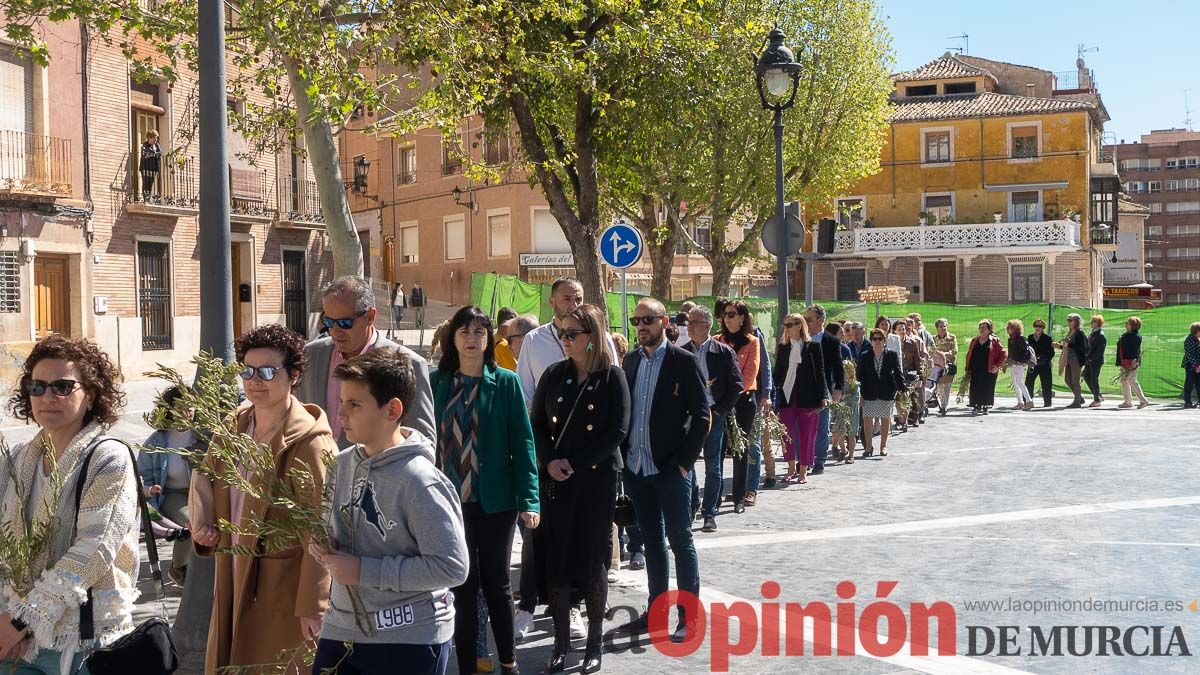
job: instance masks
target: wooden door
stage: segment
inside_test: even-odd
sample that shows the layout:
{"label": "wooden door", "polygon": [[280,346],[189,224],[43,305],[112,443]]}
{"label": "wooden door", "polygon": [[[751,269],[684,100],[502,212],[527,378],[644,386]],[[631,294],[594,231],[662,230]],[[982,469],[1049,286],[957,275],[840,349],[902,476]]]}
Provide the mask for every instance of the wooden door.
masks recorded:
{"label": "wooden door", "polygon": [[34,301],[36,334],[39,339],[53,333],[66,335],[70,333],[69,316],[69,273],[66,259],[61,257],[48,257],[43,255],[36,258],[35,265]]}
{"label": "wooden door", "polygon": [[925,302],[935,302],[952,304],[956,303],[956,261],[932,261],[924,263],[923,280],[924,294],[923,298]]}
{"label": "wooden door", "polygon": [[235,242],[231,245],[232,311],[232,315],[233,333],[235,338],[241,335],[243,331],[242,320],[242,304],[239,297],[239,286],[241,282],[241,259],[240,244]]}

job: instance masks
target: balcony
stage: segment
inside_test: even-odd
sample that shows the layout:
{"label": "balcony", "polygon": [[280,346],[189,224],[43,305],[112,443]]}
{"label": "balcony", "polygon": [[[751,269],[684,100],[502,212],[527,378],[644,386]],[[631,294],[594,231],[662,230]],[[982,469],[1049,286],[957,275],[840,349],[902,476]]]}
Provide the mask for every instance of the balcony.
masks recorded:
{"label": "balcony", "polygon": [[1116,250],[1116,245],[1115,228],[1110,226],[1106,227],[1101,227],[1098,226],[1089,228],[1089,242],[1094,249],[1101,250]]}
{"label": "balcony", "polygon": [[71,153],[69,140],[11,130],[0,130],[0,199],[51,202],[61,197],[70,197],[72,193],[71,178]]}
{"label": "balcony", "polygon": [[1080,247],[1080,224],[1069,220],[1055,221],[936,225],[909,227],[885,227],[865,228],[836,232],[834,255],[884,257],[899,257],[937,254],[1038,253],[1051,249],[1076,250]]}
{"label": "balcony", "polygon": [[269,223],[273,218],[275,210],[270,204],[271,191],[266,170],[234,167],[230,166],[230,207],[231,221],[245,223]]}
{"label": "balcony", "polygon": [[126,163],[126,178],[124,182],[126,212],[172,217],[194,216],[198,214],[199,196],[198,161],[190,158],[172,156],[164,154],[160,162],[160,171],[143,174],[138,171],[137,155],[129,152]]}
{"label": "balcony", "polygon": [[279,197],[279,220],[281,225],[297,227],[319,228],[323,227],[323,217],[321,211],[319,194],[315,180],[290,178],[283,181],[285,188],[283,192]]}

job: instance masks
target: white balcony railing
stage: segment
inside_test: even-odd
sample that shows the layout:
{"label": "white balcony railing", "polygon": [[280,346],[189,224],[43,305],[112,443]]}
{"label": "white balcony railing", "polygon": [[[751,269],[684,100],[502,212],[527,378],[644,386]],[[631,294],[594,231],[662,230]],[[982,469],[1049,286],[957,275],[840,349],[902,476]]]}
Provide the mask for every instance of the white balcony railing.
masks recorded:
{"label": "white balcony railing", "polygon": [[1080,224],[1070,220],[1056,220],[1035,222],[1008,222],[981,224],[961,224],[906,227],[876,227],[837,232],[834,254],[892,253],[902,255],[933,251],[951,251],[978,252],[982,249],[1004,250],[1061,247],[1076,249],[1080,246]]}

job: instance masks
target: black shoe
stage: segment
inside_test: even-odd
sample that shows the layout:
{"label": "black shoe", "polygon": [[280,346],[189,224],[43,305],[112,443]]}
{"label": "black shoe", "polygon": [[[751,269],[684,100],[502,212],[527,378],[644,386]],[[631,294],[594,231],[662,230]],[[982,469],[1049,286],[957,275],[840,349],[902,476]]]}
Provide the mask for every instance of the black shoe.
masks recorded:
{"label": "black shoe", "polygon": [[629,622],[620,626],[616,629],[618,632],[629,635],[635,635],[647,633],[649,630],[647,614],[643,614]]}
{"label": "black shoe", "polygon": [[520,675],[518,666],[514,665],[513,667],[507,667],[501,666],[500,671],[501,675]]}
{"label": "black shoe", "polygon": [[567,649],[557,644],[555,644],[550,657],[547,663],[546,671],[551,673],[562,672],[565,668],[565,662]]}
{"label": "black shoe", "polygon": [[582,669],[582,673],[587,674],[599,672],[602,666],[602,647],[601,643],[592,644],[590,641],[586,648]]}
{"label": "black shoe", "polygon": [[763,482],[763,489],[770,489],[775,487],[777,483],[776,479],[773,477],[767,477]]}
{"label": "black shoe", "polygon": [[745,510],[745,506],[743,502],[735,502],[734,509],[734,514],[742,514]]}
{"label": "black shoe", "polygon": [[715,532],[717,529],[715,518],[711,517],[705,517],[703,525],[700,531],[707,533]]}
{"label": "black shoe", "polygon": [[629,563],[629,569],[635,571],[645,569],[645,558],[643,552],[636,552],[631,555]]}
{"label": "black shoe", "polygon": [[825,468],[823,464],[814,465],[808,475],[820,475],[825,472]]}
{"label": "black shoe", "polygon": [[670,636],[670,641],[677,644],[685,642],[689,631],[686,623],[679,623],[674,631]]}

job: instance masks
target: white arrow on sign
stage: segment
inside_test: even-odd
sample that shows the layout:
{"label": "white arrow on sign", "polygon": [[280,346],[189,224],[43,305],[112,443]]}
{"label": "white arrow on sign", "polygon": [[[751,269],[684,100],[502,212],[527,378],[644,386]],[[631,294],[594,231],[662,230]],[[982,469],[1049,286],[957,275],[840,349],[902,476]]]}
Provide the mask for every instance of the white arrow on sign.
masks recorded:
{"label": "white arrow on sign", "polygon": [[624,251],[633,251],[637,246],[632,242],[628,242],[622,243],[622,240],[618,232],[613,232],[609,238],[613,248],[613,260],[617,262],[620,258],[620,254]]}

